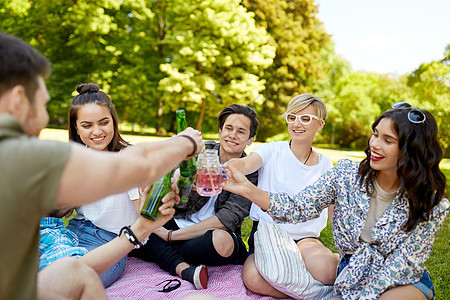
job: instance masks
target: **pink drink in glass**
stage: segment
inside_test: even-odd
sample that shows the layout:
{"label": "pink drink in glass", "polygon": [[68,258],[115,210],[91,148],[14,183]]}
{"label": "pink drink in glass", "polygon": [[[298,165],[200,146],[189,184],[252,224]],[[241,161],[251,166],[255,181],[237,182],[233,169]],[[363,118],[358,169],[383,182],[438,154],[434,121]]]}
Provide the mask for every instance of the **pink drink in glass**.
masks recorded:
{"label": "pink drink in glass", "polygon": [[202,196],[211,196],[218,195],[222,190],[222,174],[218,173],[214,170],[210,170],[208,174],[208,169],[197,169],[197,171],[195,183],[197,192]]}

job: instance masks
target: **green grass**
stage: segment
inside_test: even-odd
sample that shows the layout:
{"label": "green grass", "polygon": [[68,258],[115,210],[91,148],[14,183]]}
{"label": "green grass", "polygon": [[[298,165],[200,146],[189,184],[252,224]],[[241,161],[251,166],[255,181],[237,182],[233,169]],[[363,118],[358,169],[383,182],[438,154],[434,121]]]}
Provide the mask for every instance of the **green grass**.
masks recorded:
{"label": "green grass", "polygon": [[450,219],[448,216],[447,218],[437,235],[434,243],[432,252],[430,257],[426,263],[427,268],[429,271],[434,283],[435,287],[436,295],[436,299],[440,300],[449,299],[450,291],[450,263],[449,248],[450,226]]}
{"label": "green grass", "polygon": [[[434,283],[436,292],[436,300],[442,300],[447,299],[450,294],[450,257],[448,253],[450,249],[449,245],[450,233],[450,218],[447,218],[437,235],[434,243],[433,250],[429,259],[426,264]],[[314,150],[327,156],[336,164],[339,159],[346,158],[357,161],[360,161],[364,156],[363,151],[342,151],[335,149],[327,149],[319,147],[314,147]],[[44,129],[39,138],[53,140],[68,141],[67,130],[59,129]],[[123,134],[124,139],[134,144],[145,142],[164,140],[168,137],[158,137],[152,136]],[[338,252],[334,246],[334,241],[330,224],[328,223],[327,227],[322,231],[320,237],[325,246],[334,252]],[[242,236],[247,246],[247,242],[252,226],[252,221],[247,217],[244,221],[242,227]],[[447,187],[450,183],[450,159],[444,159],[440,165],[447,179]],[[213,134],[209,135],[204,134],[204,138],[209,139],[218,139],[218,136]],[[254,143],[246,149],[248,153],[261,143]],[[131,128],[126,127],[127,134]]]}

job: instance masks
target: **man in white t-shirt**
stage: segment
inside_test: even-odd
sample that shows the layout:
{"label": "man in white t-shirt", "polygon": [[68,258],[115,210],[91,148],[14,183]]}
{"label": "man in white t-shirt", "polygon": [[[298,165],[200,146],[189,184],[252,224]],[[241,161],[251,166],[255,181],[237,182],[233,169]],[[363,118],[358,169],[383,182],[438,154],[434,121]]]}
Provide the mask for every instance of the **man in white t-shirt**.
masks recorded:
{"label": "man in white t-shirt", "polygon": [[[324,173],[333,166],[331,161],[325,156],[312,150],[312,144],[316,133],[323,129],[327,115],[327,111],[324,103],[318,98],[309,94],[302,94],[293,98],[289,103],[286,111],[283,115],[288,125],[288,130],[292,141],[273,142],[259,146],[247,157],[240,159],[230,160],[229,164],[237,168],[244,174],[258,170],[258,187],[263,190],[271,192],[285,192],[291,194],[295,194],[301,191],[308,185],[313,183]],[[335,274],[330,272],[330,264],[338,265],[338,256],[322,245],[319,239],[320,231],[326,226],[327,218],[327,212],[325,208],[317,219],[302,223],[292,224],[276,224],[288,232],[296,243],[302,255],[307,269],[315,279],[327,285],[332,285],[335,279]],[[252,253],[247,259],[244,265],[243,274],[244,284],[255,293],[281,298],[287,296],[273,287],[259,274],[256,268],[254,256]],[[271,217],[253,203],[249,214],[254,223],[249,240],[250,254],[253,249],[253,236],[257,229],[259,219],[274,223]],[[332,207],[329,207],[330,215],[332,215]]]}

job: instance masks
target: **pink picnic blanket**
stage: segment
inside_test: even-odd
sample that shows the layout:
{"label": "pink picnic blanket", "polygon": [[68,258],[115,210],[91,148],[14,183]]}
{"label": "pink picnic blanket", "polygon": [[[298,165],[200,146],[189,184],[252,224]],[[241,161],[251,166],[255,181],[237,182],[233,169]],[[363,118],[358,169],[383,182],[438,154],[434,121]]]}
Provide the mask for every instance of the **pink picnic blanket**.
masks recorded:
{"label": "pink picnic blanket", "polygon": [[[220,299],[275,299],[255,294],[245,288],[242,278],[242,265],[228,265],[216,267],[208,267],[208,273],[209,277],[208,284],[208,288],[204,290],[197,290],[190,282],[182,280],[178,277],[173,276],[162,270],[154,263],[147,262],[132,257],[127,260],[126,270],[120,279],[105,290],[109,299],[180,299],[186,296],[194,294],[205,294]],[[181,286],[177,289],[168,293],[157,292],[165,285],[155,286],[159,283],[167,279],[174,279],[176,278],[181,280]]]}

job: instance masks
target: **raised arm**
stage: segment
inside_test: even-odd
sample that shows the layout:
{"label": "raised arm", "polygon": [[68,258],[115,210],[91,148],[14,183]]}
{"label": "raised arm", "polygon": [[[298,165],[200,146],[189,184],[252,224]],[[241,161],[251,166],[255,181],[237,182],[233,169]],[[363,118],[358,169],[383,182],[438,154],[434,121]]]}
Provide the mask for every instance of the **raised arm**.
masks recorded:
{"label": "raised arm", "polygon": [[253,184],[236,168],[232,165],[227,165],[229,166],[224,166],[226,173],[227,178],[223,186],[223,189],[242,196],[246,198],[257,205],[265,211],[269,208],[270,202],[270,197],[268,193],[260,189]]}
{"label": "raised arm", "polygon": [[247,156],[242,158],[236,158],[232,159],[225,163],[225,166],[232,166],[238,170],[241,174],[247,175],[254,172],[259,169],[262,165],[263,163],[262,159],[260,155],[254,152]]}
{"label": "raised arm", "polygon": [[[145,143],[130,147],[120,153],[106,152],[91,150],[73,143],[70,157],[61,177],[57,198],[57,205],[77,206],[95,201],[109,195],[125,191],[131,188],[151,184],[174,168],[178,163],[185,159],[195,151],[194,156],[200,152],[202,144],[201,132],[189,128],[176,136],[161,142]],[[187,134],[192,140],[182,136]]]}
{"label": "raised arm", "polygon": [[227,179],[222,189],[241,195],[254,203],[273,217],[276,222],[291,222],[289,223],[303,222],[318,217],[323,209],[333,204],[337,197],[338,189],[336,182],[336,177],[340,175],[334,169],[334,168],[324,174],[313,184],[307,187],[302,191],[295,195],[291,195],[284,193],[269,193],[258,188],[249,182],[245,176],[232,166],[224,167],[226,171]]}

